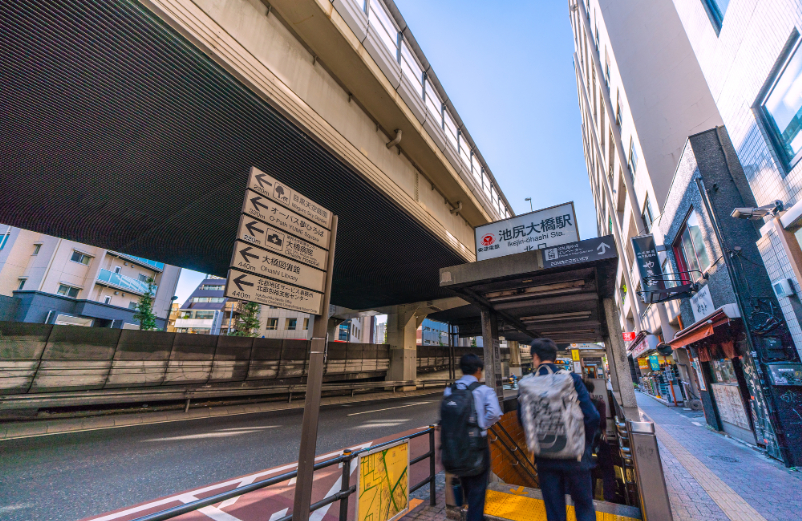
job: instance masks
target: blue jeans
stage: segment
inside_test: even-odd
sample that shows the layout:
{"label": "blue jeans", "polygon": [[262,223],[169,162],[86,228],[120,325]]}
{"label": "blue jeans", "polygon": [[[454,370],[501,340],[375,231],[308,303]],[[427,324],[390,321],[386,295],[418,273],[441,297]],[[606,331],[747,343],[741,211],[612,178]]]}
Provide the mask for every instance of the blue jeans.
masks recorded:
{"label": "blue jeans", "polygon": [[597,521],[593,501],[593,495],[591,475],[591,471],[574,469],[569,470],[543,469],[538,467],[538,475],[548,521],[567,521],[565,494],[567,489],[574,503],[577,521]]}

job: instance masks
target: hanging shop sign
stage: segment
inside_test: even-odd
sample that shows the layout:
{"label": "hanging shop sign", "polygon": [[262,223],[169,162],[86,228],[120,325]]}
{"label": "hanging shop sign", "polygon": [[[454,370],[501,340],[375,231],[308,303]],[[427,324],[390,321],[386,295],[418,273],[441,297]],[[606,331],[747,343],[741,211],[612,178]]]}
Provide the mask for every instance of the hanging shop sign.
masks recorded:
{"label": "hanging shop sign", "polygon": [[475,230],[476,256],[478,261],[539,249],[543,249],[573,242],[580,241],[573,202],[563,204],[517,216],[478,227]]}
{"label": "hanging shop sign", "polygon": [[710,315],[715,310],[709,290],[709,285],[706,285],[700,289],[690,300],[695,321],[699,321]]}
{"label": "hanging shop sign", "polygon": [[659,371],[660,367],[658,355],[652,355],[648,357],[650,368],[655,371]]}
{"label": "hanging shop sign", "polygon": [[642,236],[631,238],[635,260],[640,276],[642,286],[641,299],[647,303],[652,301],[651,294],[666,289],[653,235],[645,235]]}
{"label": "hanging shop sign", "polygon": [[622,337],[623,335],[623,340],[629,342],[634,341],[636,337],[637,336],[635,332],[623,332]]}

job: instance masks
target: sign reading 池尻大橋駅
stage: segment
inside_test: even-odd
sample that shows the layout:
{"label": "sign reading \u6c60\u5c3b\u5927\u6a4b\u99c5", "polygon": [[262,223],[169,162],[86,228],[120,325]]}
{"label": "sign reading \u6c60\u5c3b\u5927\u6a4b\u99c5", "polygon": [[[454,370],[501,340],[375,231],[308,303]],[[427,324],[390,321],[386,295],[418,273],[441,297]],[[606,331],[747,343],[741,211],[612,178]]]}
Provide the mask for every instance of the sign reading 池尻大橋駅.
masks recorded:
{"label": "sign reading \u6c60\u5c3b\u5927\u6a4b\u99c5", "polygon": [[231,266],[244,270],[317,291],[324,291],[326,271],[316,269],[294,260],[289,259],[241,241],[236,241]]}
{"label": "sign reading \u6c60\u5c3b\u5927\u6a4b\u99c5", "polygon": [[263,196],[251,191],[247,191],[243,207],[243,213],[284,231],[295,235],[313,244],[328,249],[330,234],[329,230],[295,213]]}
{"label": "sign reading \u6c60\u5c3b\u5927\u6a4b\u99c5", "polygon": [[283,232],[247,215],[242,215],[238,229],[237,239],[241,240],[272,251],[289,258],[319,269],[325,270],[327,265],[328,252],[324,249]]}
{"label": "sign reading \u6c60\u5c3b\u5927\u6a4b\u99c5", "polygon": [[265,173],[252,166],[249,177],[248,188],[290,209],[304,217],[326,228],[331,230],[332,212],[323,207]]}
{"label": "sign reading \u6c60\u5c3b\u5927\u6a4b\u99c5", "polygon": [[271,279],[231,268],[228,273],[224,296],[229,298],[252,302],[317,315],[322,313],[323,294],[318,292],[290,285]]}
{"label": "sign reading \u6c60\u5c3b\u5927\u6a4b\u99c5", "polygon": [[475,231],[477,261],[540,249],[547,248],[579,240],[573,201],[564,204],[536,211],[477,227]]}

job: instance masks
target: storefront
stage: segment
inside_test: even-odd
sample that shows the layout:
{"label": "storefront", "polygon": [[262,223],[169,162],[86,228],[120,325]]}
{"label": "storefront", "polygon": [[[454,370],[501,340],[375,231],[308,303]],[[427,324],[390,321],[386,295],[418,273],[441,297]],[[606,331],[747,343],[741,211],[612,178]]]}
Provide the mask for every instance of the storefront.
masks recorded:
{"label": "storefront", "polygon": [[756,443],[752,414],[751,396],[746,381],[743,365],[743,357],[746,351],[746,338],[739,312],[734,304],[728,304],[718,309],[676,335],[670,344],[673,349],[688,348],[692,368],[697,378],[707,421],[709,425],[734,437],[753,444]]}
{"label": "storefront", "polygon": [[668,406],[677,406],[684,404],[684,396],[680,385],[676,363],[669,349],[665,344],[661,344],[655,335],[641,333],[634,340],[629,352],[638,368],[639,376],[637,383],[641,391],[657,399]]}

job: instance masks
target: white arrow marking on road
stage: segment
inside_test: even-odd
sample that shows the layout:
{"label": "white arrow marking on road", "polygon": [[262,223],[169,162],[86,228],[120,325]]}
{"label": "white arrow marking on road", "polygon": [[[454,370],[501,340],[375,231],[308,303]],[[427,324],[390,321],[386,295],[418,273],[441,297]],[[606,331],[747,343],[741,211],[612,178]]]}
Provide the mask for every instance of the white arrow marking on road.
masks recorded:
{"label": "white arrow marking on road", "polygon": [[597,251],[599,255],[603,255],[606,251],[606,250],[612,248],[607,244],[603,242],[597,247]]}

